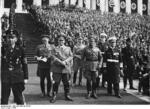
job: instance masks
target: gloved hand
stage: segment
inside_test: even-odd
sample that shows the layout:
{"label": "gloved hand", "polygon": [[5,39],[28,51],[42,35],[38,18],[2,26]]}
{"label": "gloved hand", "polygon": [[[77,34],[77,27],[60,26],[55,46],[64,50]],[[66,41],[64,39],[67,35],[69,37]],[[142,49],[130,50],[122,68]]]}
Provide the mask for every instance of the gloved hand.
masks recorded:
{"label": "gloved hand", "polygon": [[24,83],[27,84],[28,80],[29,79],[24,79]]}

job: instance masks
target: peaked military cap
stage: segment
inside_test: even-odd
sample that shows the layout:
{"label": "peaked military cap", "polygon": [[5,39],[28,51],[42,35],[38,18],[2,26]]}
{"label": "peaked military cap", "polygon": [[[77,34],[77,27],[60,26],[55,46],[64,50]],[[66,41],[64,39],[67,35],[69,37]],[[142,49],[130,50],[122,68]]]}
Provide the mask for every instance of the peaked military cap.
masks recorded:
{"label": "peaked military cap", "polygon": [[105,36],[107,39],[107,34],[103,32],[103,33],[100,34],[100,38],[102,36]]}
{"label": "peaked military cap", "polygon": [[65,38],[62,36],[61,36],[57,39],[61,41],[63,40],[64,42]]}
{"label": "peaked military cap", "polygon": [[107,41],[112,42],[116,42],[117,38],[114,36],[111,37],[107,39],[109,40]]}
{"label": "peaked military cap", "polygon": [[42,40],[47,40],[48,39],[49,41],[49,35],[42,35]]}

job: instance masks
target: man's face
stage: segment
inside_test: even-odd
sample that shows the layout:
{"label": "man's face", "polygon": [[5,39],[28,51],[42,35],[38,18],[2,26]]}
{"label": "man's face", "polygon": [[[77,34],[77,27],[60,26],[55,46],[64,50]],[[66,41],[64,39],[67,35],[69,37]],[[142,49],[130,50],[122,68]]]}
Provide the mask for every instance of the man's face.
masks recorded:
{"label": "man's face", "polygon": [[110,45],[112,48],[116,47],[116,41],[110,41]]}
{"label": "man's face", "polygon": [[49,40],[48,38],[44,38],[43,40],[42,38],[42,43],[45,44],[46,44],[50,41]]}
{"label": "man's face", "polygon": [[78,42],[81,43],[82,43],[82,39],[78,39]]}
{"label": "man's face", "polygon": [[64,45],[65,41],[64,39],[59,39],[58,41],[60,46]]}
{"label": "man's face", "polygon": [[131,46],[132,45],[131,41],[127,41],[129,42],[126,42],[127,46]]}
{"label": "man's face", "polygon": [[16,37],[12,37],[8,39],[10,45],[14,45],[17,41],[17,38]]}
{"label": "man's face", "polygon": [[101,36],[100,40],[103,44],[106,40],[105,36]]}
{"label": "man's face", "polygon": [[93,37],[92,39],[89,40],[89,45],[93,47],[95,45],[95,41]]}

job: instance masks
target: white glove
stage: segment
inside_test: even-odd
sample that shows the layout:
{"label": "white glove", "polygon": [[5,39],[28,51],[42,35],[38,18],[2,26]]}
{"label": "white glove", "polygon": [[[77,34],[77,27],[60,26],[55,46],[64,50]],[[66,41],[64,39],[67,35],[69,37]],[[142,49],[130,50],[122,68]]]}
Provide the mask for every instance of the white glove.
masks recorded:
{"label": "white glove", "polygon": [[47,62],[47,58],[43,57],[45,58],[40,57],[36,57],[38,61],[40,61]]}
{"label": "white glove", "polygon": [[27,84],[28,80],[26,79],[24,79],[24,83]]}
{"label": "white glove", "polygon": [[35,57],[38,61],[41,60],[41,57]]}
{"label": "white glove", "polygon": [[41,60],[45,62],[47,62],[47,58],[42,58]]}
{"label": "white glove", "polygon": [[61,62],[65,65],[68,63],[65,61]]}

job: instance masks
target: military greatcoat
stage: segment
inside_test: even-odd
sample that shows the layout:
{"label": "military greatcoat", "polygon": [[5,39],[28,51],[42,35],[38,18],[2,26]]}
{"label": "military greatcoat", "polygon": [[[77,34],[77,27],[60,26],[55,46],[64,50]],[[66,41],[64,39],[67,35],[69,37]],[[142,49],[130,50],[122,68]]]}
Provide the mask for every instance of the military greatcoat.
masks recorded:
{"label": "military greatcoat", "polygon": [[121,75],[120,67],[120,63],[122,63],[122,56],[118,49],[117,48],[113,49],[110,47],[106,50],[106,51],[104,55],[104,62],[106,63],[107,75],[107,81],[113,83],[119,83],[120,81],[120,73]]}

